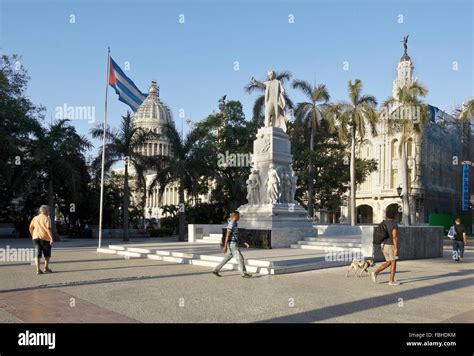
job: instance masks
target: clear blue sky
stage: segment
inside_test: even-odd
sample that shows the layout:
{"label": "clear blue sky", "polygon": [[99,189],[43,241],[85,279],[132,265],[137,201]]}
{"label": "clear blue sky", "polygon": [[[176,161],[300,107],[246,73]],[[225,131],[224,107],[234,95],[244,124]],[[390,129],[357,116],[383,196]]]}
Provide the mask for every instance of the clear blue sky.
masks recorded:
{"label": "clear blue sky", "polygon": [[[2,53],[19,54],[31,77],[27,93],[33,101],[46,107],[48,121],[58,105],[95,106],[97,123],[91,124],[84,121],[73,121],[79,132],[84,133],[103,119],[107,46],[111,47],[112,58],[119,64],[130,63],[130,71],[126,72],[143,92],[147,90],[151,80],[157,80],[160,87],[160,96],[172,109],[178,128],[182,125],[177,111],[183,108],[187,119],[198,121],[217,109],[217,100],[226,93],[229,100],[240,100],[249,119],[254,98],[242,90],[252,75],[261,80],[268,69],[292,71],[294,77],[326,84],[334,101],[347,98],[347,80],[358,78],[363,80],[365,92],[375,95],[380,102],[390,95],[397,64],[403,51],[401,39],[409,33],[409,53],[415,65],[415,76],[430,89],[427,102],[446,110],[473,96],[473,6],[471,0],[337,1],[211,1],[207,0],[169,1],[86,1],[43,1],[1,0],[0,44]],[[109,121],[114,127],[129,107],[118,101],[113,90],[109,90]],[[296,103],[303,98],[288,87],[287,91]],[[349,61],[349,71],[343,71],[343,61]],[[179,24],[179,14],[185,15],[185,24]],[[234,71],[234,61],[239,61],[240,70]],[[459,66],[458,72],[452,69],[455,60]],[[70,14],[75,16],[75,24],[70,24]],[[288,22],[290,14],[294,15],[294,24]],[[398,24],[399,14],[403,15],[403,24]]]}

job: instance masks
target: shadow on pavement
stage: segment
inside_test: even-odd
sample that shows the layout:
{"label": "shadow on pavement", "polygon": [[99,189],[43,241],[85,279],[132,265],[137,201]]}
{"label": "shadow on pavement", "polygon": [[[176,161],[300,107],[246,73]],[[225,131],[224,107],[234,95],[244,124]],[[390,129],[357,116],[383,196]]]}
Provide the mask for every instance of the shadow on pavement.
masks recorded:
{"label": "shadow on pavement", "polygon": [[[310,311],[293,314],[260,321],[260,323],[306,323],[317,322],[332,318],[339,317],[392,304],[401,297],[406,301],[445,292],[451,291],[456,289],[474,286],[474,279],[470,277],[463,279],[436,284],[431,285],[404,291],[397,288],[395,293],[388,294],[340,304],[324,307],[320,309],[315,309]],[[466,270],[468,271],[456,272],[453,274],[446,274],[443,276],[464,275],[472,274],[474,270]]]}

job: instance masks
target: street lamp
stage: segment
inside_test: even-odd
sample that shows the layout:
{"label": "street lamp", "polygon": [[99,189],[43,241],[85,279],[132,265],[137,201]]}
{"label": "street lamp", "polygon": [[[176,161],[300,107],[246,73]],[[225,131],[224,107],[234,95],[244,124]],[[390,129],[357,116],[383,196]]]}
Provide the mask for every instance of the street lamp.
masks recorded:
{"label": "street lamp", "polygon": [[402,186],[400,185],[396,188],[398,196],[401,197],[402,195]]}

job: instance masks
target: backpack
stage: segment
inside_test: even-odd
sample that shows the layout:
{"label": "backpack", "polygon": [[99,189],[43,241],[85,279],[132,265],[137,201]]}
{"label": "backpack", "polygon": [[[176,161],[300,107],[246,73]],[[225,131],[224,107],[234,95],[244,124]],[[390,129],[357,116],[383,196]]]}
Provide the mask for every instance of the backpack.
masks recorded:
{"label": "backpack", "polygon": [[451,240],[455,240],[457,235],[457,233],[454,225],[452,226],[451,226],[449,230],[447,235]]}
{"label": "backpack", "polygon": [[373,237],[373,244],[376,245],[381,245],[383,241],[390,237],[387,227],[383,221],[380,224],[374,228]]}

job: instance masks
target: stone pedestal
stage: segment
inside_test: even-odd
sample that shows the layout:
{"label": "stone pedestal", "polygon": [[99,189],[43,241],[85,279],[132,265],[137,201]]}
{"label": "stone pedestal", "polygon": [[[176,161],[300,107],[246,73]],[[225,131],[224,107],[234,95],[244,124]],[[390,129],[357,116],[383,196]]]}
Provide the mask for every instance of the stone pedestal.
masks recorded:
{"label": "stone pedestal", "polygon": [[[263,127],[258,130],[257,137],[254,142],[253,169],[258,171],[259,189],[254,191],[253,202],[239,207],[240,216],[239,227],[246,229],[259,230],[271,230],[271,248],[287,247],[306,237],[315,237],[317,233],[304,208],[294,200],[296,183],[296,178],[291,166],[292,161],[290,140],[287,135],[281,128],[271,127]],[[272,201],[272,195],[268,193],[269,179],[269,173],[272,169],[271,164],[278,175],[279,179],[278,189],[279,193],[277,201]]]}

